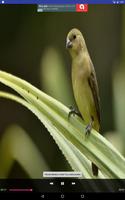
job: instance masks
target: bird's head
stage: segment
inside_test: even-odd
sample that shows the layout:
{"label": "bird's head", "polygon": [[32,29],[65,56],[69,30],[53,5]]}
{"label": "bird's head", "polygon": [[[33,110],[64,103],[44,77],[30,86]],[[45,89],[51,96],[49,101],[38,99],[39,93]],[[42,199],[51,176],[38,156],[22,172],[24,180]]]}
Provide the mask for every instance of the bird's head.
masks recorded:
{"label": "bird's head", "polygon": [[66,41],[66,47],[69,51],[72,57],[73,57],[79,54],[81,50],[84,50],[84,46],[86,48],[85,42],[81,32],[79,30],[75,28],[74,28],[68,33]]}

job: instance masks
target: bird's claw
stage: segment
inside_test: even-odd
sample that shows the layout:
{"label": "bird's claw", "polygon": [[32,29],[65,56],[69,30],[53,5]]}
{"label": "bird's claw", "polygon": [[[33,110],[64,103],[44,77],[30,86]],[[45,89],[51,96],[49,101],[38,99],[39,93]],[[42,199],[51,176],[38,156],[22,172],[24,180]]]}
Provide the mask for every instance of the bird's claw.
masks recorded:
{"label": "bird's claw", "polygon": [[85,135],[87,138],[90,134],[92,129],[92,127],[91,123],[87,125],[85,129]]}
{"label": "bird's claw", "polygon": [[92,128],[92,127],[94,120],[93,116],[91,116],[91,120],[89,124],[86,126],[85,131],[85,135],[88,136],[90,135]]}
{"label": "bird's claw", "polygon": [[70,112],[69,110],[68,116],[68,120],[72,114],[73,116],[77,115],[82,118],[82,114],[81,116],[80,112],[77,111],[73,106],[69,106]]}

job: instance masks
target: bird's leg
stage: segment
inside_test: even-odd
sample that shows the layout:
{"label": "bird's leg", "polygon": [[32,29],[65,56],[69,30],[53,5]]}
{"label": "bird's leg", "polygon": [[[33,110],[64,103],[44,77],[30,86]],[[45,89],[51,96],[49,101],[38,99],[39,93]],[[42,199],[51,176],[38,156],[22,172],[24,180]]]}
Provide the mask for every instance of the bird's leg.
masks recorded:
{"label": "bird's leg", "polygon": [[72,114],[73,116],[76,115],[77,115],[82,118],[82,117],[81,113],[72,106],[69,107],[70,111],[68,115],[68,120]]}
{"label": "bird's leg", "polygon": [[91,120],[89,124],[86,126],[85,131],[85,135],[88,136],[90,135],[92,128],[92,127],[94,120],[93,116],[91,116]]}

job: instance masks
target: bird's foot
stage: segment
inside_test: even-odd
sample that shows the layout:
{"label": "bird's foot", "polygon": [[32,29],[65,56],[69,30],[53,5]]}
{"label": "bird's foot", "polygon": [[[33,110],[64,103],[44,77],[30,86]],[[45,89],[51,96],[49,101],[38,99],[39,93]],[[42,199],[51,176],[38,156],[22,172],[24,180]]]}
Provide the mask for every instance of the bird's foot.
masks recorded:
{"label": "bird's foot", "polygon": [[68,120],[72,114],[74,117],[76,115],[82,118],[82,116],[80,112],[76,110],[73,106],[70,106],[69,108],[70,110],[68,116]]}
{"label": "bird's foot", "polygon": [[87,138],[89,136],[91,132],[94,119],[92,116],[91,119],[90,123],[86,126],[85,130],[85,134]]}
{"label": "bird's foot", "polygon": [[92,129],[92,127],[91,123],[87,125],[85,129],[85,135],[87,138],[90,134]]}

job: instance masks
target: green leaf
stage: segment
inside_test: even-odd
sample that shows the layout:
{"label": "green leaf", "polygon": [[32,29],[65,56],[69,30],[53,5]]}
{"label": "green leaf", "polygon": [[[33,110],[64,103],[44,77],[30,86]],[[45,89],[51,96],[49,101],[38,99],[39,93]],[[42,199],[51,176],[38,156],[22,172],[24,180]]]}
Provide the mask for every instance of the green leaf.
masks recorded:
{"label": "green leaf", "polygon": [[[7,178],[8,175],[14,163],[14,161],[16,161],[22,166],[29,176],[30,177],[35,179],[40,178],[42,178],[43,174],[42,174],[44,170],[49,170],[49,168],[46,162],[34,143],[33,142],[27,133],[20,127],[16,125],[10,125],[12,126],[8,127],[3,135],[0,145],[0,178]],[[5,98],[6,96],[8,94],[5,94]],[[35,162],[35,166],[34,164]]]}
{"label": "green leaf", "polygon": [[[47,126],[46,126],[48,130],[49,131],[53,133],[52,136],[62,152],[71,166],[75,171],[83,171],[86,178],[92,178],[91,174],[90,161],[82,154],[70,143],[62,136],[59,135],[59,131],[58,129],[54,129],[51,125],[47,124]],[[42,113],[39,113],[35,107],[27,102],[21,98],[17,96],[4,92],[0,92],[0,97],[3,97],[17,102],[24,106],[30,110],[40,119],[42,118],[42,120],[41,120],[44,124],[45,125],[47,120],[46,117],[44,122],[44,117],[43,115],[42,117]],[[89,174],[88,172],[89,169]],[[82,158],[83,156],[83,160]]]}
{"label": "green leaf", "polygon": [[[72,117],[68,120],[69,109],[59,102],[36,88],[27,82],[12,75],[5,72],[0,71],[0,82],[15,90],[18,93],[28,102],[28,106],[32,107],[32,111],[41,121],[47,128],[50,132],[53,137],[60,136],[60,142],[64,138],[67,142],[68,146],[70,142],[77,150],[77,152],[80,152],[79,156],[83,155],[98,166],[101,172],[105,174],[108,178],[125,178],[125,159],[104,137],[99,134],[94,130],[92,130],[90,135],[87,139],[85,136],[85,126],[82,120],[78,116]],[[88,172],[84,166],[84,170],[82,171],[85,177]],[[69,157],[73,156],[73,154],[69,155],[71,156],[67,156],[67,160],[71,161]],[[74,158],[75,165],[72,166],[77,165],[77,160]],[[63,154],[64,152],[65,144],[63,146]],[[88,174],[92,177],[92,172]],[[83,160],[83,156],[81,156],[80,159]]]}

